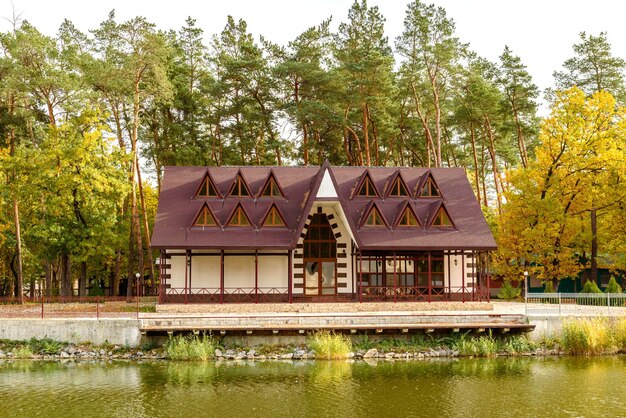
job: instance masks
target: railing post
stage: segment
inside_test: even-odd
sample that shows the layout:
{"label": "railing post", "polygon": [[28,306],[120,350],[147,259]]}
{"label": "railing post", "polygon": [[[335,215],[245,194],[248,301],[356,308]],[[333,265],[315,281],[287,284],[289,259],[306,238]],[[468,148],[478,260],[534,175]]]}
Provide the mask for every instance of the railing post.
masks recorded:
{"label": "railing post", "polygon": [[41,319],[44,319],[44,299],[45,297],[42,292],[41,303]]}
{"label": "railing post", "polygon": [[562,315],[562,296],[560,292],[558,294],[559,310],[559,317],[563,316]]}
{"label": "railing post", "polygon": [[99,296],[96,296],[96,314],[97,320],[101,319],[99,317]]}
{"label": "railing post", "polygon": [[607,292],[606,294],[607,296],[607,315],[610,315],[610,293]]}

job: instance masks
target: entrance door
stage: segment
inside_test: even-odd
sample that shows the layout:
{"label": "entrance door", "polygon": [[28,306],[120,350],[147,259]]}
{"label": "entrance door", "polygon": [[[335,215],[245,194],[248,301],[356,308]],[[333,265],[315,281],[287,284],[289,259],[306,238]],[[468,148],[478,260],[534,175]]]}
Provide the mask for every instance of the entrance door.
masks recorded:
{"label": "entrance door", "polygon": [[306,235],[304,239],[304,263],[305,295],[336,295],[337,291],[336,268],[337,263],[336,248],[336,240],[326,214],[318,213],[313,216]]}

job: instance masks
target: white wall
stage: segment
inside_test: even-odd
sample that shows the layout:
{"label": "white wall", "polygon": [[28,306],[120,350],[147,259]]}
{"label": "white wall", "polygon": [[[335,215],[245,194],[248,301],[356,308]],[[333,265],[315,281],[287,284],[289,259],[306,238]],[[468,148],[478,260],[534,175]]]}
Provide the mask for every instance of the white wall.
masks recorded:
{"label": "white wall", "polygon": [[254,255],[248,256],[232,256],[228,257],[227,254],[224,259],[224,284],[225,288],[254,288],[255,284],[255,259]]}
{"label": "white wall", "polygon": [[191,288],[220,288],[220,256],[200,256],[196,255],[192,257],[191,266]]}
{"label": "white wall", "polygon": [[167,273],[171,274],[171,278],[166,282],[173,288],[184,288],[185,284],[185,256],[183,255],[181,256],[173,256],[167,261],[171,264],[171,268]]}
{"label": "white wall", "polygon": [[259,287],[265,287],[286,288],[288,285],[288,259],[286,254],[283,256],[263,256],[259,255]]}
{"label": "white wall", "polygon": [[[474,263],[474,259],[472,255],[468,253],[464,257],[460,255],[448,255],[444,256],[444,267],[446,284],[450,283],[450,287],[460,290],[463,285],[463,272],[465,273],[465,287],[472,287],[474,280],[472,273],[477,271],[477,268],[472,269],[472,264]],[[450,269],[451,277],[448,277],[448,257],[450,260]],[[466,265],[464,271],[463,270],[463,261]],[[457,265],[454,264],[455,260],[457,261]]]}

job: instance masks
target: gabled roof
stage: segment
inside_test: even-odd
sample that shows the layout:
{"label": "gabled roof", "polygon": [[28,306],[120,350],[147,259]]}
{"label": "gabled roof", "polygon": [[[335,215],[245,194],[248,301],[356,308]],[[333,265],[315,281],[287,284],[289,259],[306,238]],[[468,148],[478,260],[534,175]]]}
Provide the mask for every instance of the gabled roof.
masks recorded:
{"label": "gabled roof", "polygon": [[[441,250],[445,249],[488,250],[497,248],[465,173],[461,168],[333,167],[327,161],[320,167],[165,167],[152,241],[154,248],[259,249],[282,249],[295,248],[308,216],[312,209],[326,169],[337,193],[336,201],[345,215],[348,230],[361,250]],[[378,197],[352,199],[356,188],[367,173],[379,193],[400,175],[410,191],[417,191],[430,176],[441,192],[441,197],[421,198],[417,196],[385,199]],[[243,176],[251,192],[261,190],[272,173],[286,198],[273,199],[243,198],[228,196],[228,192],[238,174]],[[208,171],[222,198],[202,199],[192,198]],[[386,228],[359,227],[365,213],[374,204],[390,227]],[[207,205],[220,227],[206,228],[191,227],[203,204]],[[250,227],[231,228],[224,226],[239,203],[252,223]],[[261,223],[275,204],[287,226],[278,228],[264,228]],[[398,218],[408,204],[421,226],[416,228],[396,227]],[[438,209],[443,204],[455,227],[439,228],[430,226]]]}

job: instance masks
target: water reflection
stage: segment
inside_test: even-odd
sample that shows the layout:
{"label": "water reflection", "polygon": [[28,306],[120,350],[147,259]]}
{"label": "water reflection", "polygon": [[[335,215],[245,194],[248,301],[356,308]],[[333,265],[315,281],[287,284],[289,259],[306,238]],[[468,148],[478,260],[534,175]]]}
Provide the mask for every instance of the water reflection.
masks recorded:
{"label": "water reflection", "polygon": [[[232,417],[248,416],[271,417],[332,416],[350,417],[371,416],[459,417],[512,416],[621,416],[626,409],[620,390],[626,383],[626,359],[622,357],[600,358],[547,358],[475,359],[422,361],[334,362],[243,362],[187,363],[161,362],[69,363],[21,361],[0,361],[0,417],[18,416],[31,417],[96,417],[209,416]],[[580,396],[582,387],[588,396]]]}

